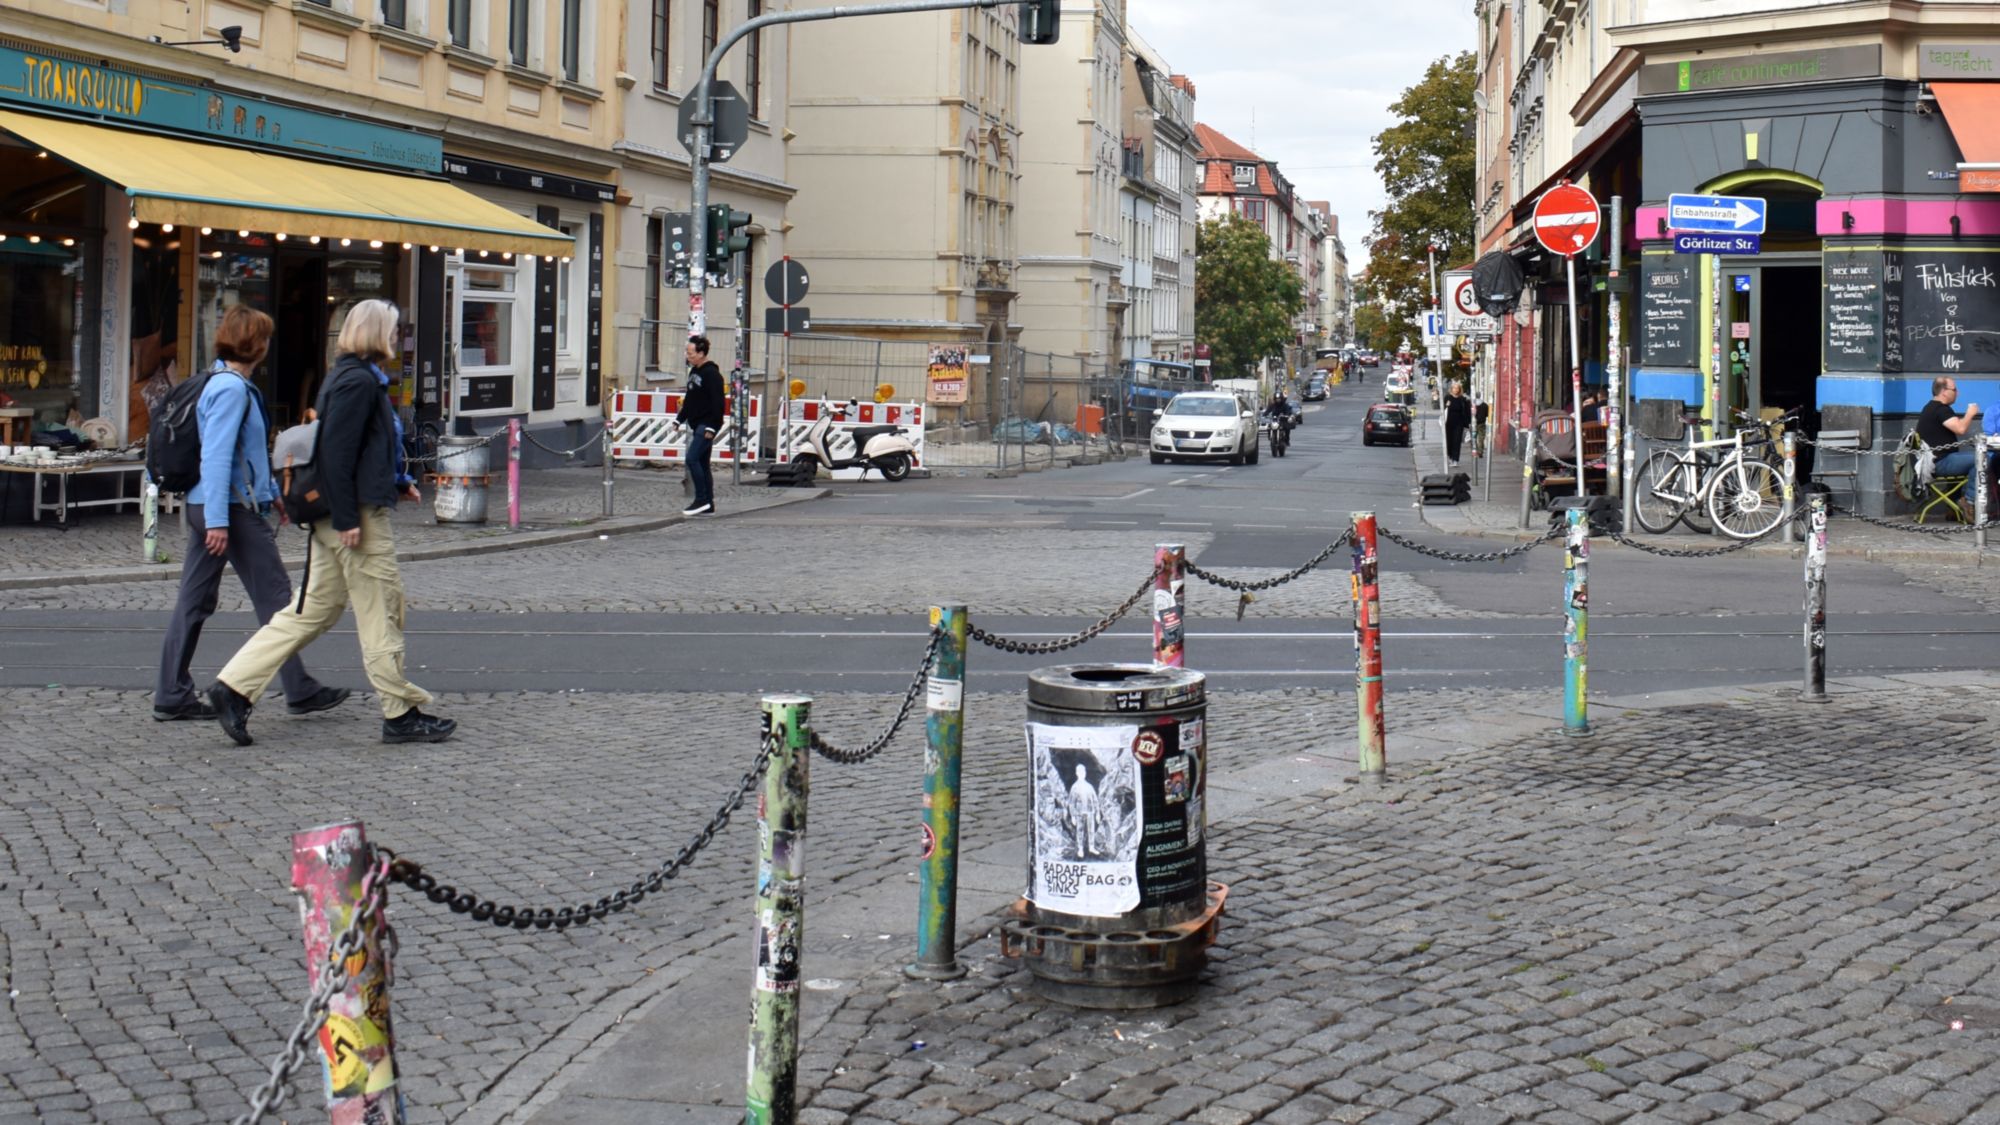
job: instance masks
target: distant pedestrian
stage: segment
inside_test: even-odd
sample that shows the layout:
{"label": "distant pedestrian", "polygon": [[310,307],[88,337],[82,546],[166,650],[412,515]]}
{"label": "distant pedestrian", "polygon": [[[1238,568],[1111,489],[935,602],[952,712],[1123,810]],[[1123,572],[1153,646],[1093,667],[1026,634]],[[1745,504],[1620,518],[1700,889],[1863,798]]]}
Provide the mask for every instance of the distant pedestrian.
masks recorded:
{"label": "distant pedestrian", "polygon": [[[153,706],[156,721],[214,720],[215,711],[196,692],[189,669],[204,625],[216,609],[225,565],[236,571],[261,625],[291,601],[292,589],[269,518],[278,494],[271,470],[263,399],[249,376],[266,355],[273,330],[271,317],[240,303],[227,309],[217,330],[215,366],[207,373],[195,410],[201,449],[200,480],[186,496],[189,534],[178,599],[163,642]],[[302,715],[332,709],[349,697],[349,689],[321,686],[294,655],[279,668],[289,712]]]}
{"label": "distant pedestrian", "polygon": [[690,369],[676,421],[689,427],[691,434],[685,455],[686,470],[694,491],[693,503],[681,513],[688,516],[714,513],[713,477],[710,462],[714,440],[723,425],[725,406],[722,377],[717,365],[709,359],[710,342],[705,336],[693,335],[686,344],[686,357]]}
{"label": "distant pedestrian", "polygon": [[1473,422],[1472,406],[1463,391],[1462,383],[1454,379],[1449,385],[1443,408],[1447,455],[1450,462],[1455,466],[1459,461],[1465,432]]}
{"label": "distant pedestrian", "polygon": [[282,664],[327,631],[352,602],[365,671],[378,696],[384,716],[381,737],[384,743],[439,742],[451,736],[457,723],[420,711],[434,697],[405,678],[404,628],[406,605],[395,554],[390,511],[399,498],[415,501],[420,496],[404,465],[400,422],[387,394],[388,376],[379,365],[393,354],[398,326],[398,310],[386,300],[365,300],[350,310],[336,342],[338,357],[317,398],[319,427],[314,466],[330,515],[311,525],[303,597],[274,615],[221,670],[208,695],[222,729],[239,745],[249,745],[248,714]]}
{"label": "distant pedestrian", "polygon": [[1487,427],[1490,414],[1487,401],[1479,400],[1473,408],[1475,456],[1483,457],[1487,439]]}
{"label": "distant pedestrian", "polygon": [[1602,408],[1602,401],[1598,392],[1591,391],[1585,393],[1581,406],[1581,419],[1585,424],[1600,421]]}

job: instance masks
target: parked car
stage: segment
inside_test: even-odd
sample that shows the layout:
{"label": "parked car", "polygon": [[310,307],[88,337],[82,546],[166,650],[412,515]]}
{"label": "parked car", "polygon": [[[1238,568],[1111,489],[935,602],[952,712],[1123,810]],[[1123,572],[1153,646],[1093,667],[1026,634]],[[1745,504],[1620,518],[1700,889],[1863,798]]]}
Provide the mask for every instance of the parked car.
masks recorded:
{"label": "parked car", "polygon": [[1381,403],[1370,407],[1364,419],[1362,430],[1362,439],[1364,446],[1374,445],[1379,441],[1408,446],[1411,442],[1411,410],[1406,406],[1390,403]]}
{"label": "parked car", "polygon": [[1307,378],[1301,394],[1302,400],[1307,401],[1324,401],[1328,396],[1328,379],[1324,373],[1317,373]]}
{"label": "parked car", "polygon": [[1150,460],[1155,464],[1182,459],[1227,459],[1236,464],[1257,464],[1260,452],[1258,410],[1234,393],[1223,391],[1201,391],[1178,394],[1157,417],[1151,433]]}

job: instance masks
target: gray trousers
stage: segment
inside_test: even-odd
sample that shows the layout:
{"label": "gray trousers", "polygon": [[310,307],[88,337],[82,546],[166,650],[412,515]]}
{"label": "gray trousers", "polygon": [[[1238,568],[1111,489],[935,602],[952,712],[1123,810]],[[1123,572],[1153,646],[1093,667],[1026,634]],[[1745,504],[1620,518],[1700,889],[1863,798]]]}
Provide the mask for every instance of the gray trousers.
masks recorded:
{"label": "gray trousers", "polygon": [[[216,609],[225,564],[234,569],[246,589],[260,625],[265,624],[292,599],[293,587],[283,565],[272,525],[247,507],[229,505],[229,542],[224,557],[210,555],[205,546],[206,523],[202,505],[188,505],[189,536],[177,603],[164,639],[154,701],[155,707],[178,707],[196,699],[189,668],[204,624]],[[322,689],[295,655],[281,665],[280,676],[287,703],[304,702]]]}

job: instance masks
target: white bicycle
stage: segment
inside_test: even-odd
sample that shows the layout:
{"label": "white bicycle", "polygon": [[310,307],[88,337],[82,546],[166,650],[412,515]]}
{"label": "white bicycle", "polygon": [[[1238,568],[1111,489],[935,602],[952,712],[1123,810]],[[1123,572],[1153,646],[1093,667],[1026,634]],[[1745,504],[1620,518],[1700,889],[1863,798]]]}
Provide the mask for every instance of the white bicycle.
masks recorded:
{"label": "white bicycle", "polygon": [[1689,442],[1684,450],[1654,450],[1636,475],[1633,511],[1635,522],[1648,533],[1663,534],[1680,521],[1699,533],[1710,529],[1705,523],[1735,539],[1756,539],[1772,531],[1783,519],[1784,485],[1780,472],[1770,461],[1777,448],[1774,433],[1796,420],[1797,409],[1767,425],[1753,416],[1732,409],[1732,413],[1749,424],[1728,438]]}

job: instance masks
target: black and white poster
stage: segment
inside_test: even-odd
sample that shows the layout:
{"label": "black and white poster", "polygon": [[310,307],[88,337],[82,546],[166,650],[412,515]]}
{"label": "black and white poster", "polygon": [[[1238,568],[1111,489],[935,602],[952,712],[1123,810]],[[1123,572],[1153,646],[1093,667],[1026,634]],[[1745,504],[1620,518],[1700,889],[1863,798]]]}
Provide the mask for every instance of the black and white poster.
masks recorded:
{"label": "black and white poster", "polygon": [[1140,903],[1138,860],[1143,820],[1139,765],[1134,755],[1139,725],[1076,727],[1029,723],[1027,733],[1035,789],[1028,897],[1038,907],[1081,916],[1112,917],[1129,912]]}

